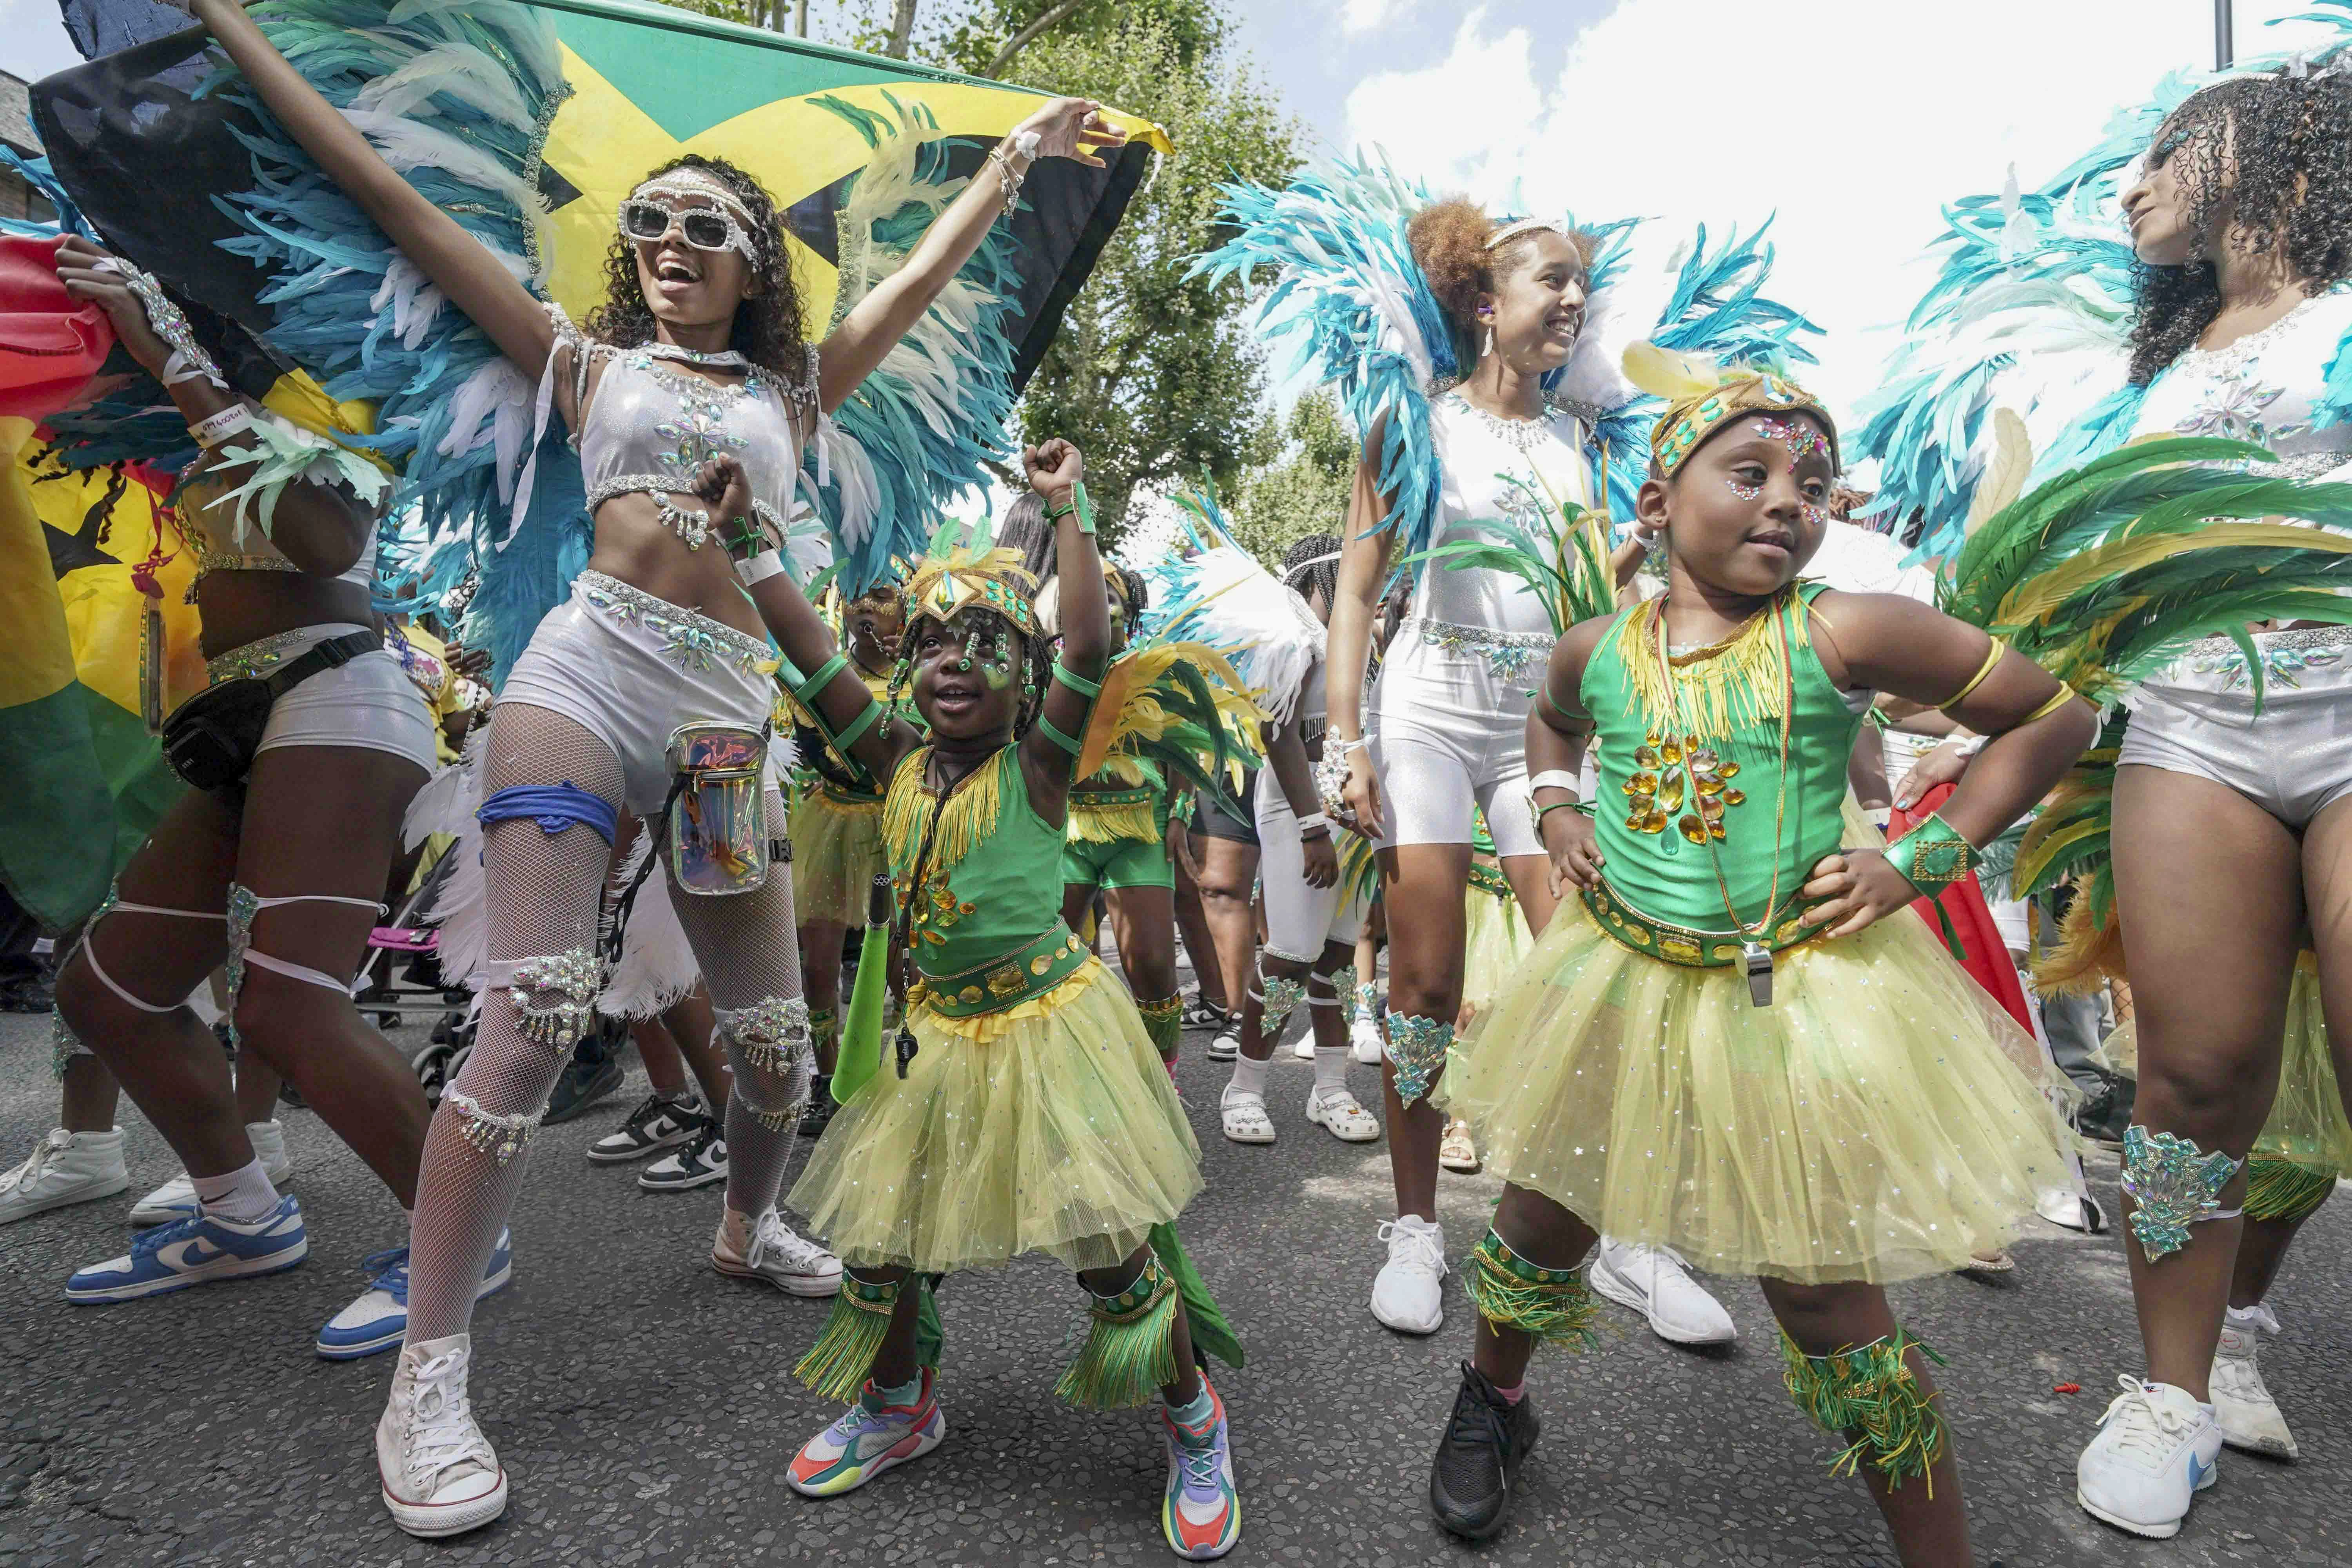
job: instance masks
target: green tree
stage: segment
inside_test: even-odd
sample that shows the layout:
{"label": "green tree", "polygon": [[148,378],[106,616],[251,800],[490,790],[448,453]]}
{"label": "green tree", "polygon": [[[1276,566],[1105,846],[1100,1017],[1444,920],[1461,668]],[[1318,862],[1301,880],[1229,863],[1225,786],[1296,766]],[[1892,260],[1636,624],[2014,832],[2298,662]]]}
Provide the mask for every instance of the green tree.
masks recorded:
{"label": "green tree", "polygon": [[1299,398],[1281,429],[1285,448],[1277,460],[1251,468],[1229,499],[1228,520],[1237,542],[1271,568],[1278,568],[1282,555],[1294,542],[1309,534],[1341,532],[1352,486],[1358,446],[1342,422],[1335,401],[1327,394],[1318,390]]}

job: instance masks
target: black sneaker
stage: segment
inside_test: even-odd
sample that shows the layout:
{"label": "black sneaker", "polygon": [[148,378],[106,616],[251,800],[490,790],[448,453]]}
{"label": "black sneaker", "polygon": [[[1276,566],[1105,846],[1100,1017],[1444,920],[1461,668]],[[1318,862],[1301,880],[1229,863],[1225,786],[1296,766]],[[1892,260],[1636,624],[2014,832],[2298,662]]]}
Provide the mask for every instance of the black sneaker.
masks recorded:
{"label": "black sneaker", "polygon": [[1502,1529],[1509,1508],[1511,1486],[1521,1463],[1538,1439],[1540,1425],[1529,1398],[1524,1397],[1516,1405],[1508,1404],[1470,1363],[1464,1362],[1462,1384],[1433,1463],[1430,1485],[1431,1506],[1439,1523],[1451,1533],[1474,1541],[1485,1540]]}
{"label": "black sneaker", "polygon": [[832,1074],[818,1073],[813,1079],[809,1101],[798,1126],[799,1136],[806,1138],[821,1138],[837,1108],[831,1094]]}
{"label": "black sneaker", "polygon": [[698,1100],[690,1093],[671,1099],[656,1093],[650,1095],[635,1109],[621,1127],[593,1142],[585,1153],[592,1163],[627,1163],[690,1141],[708,1120],[700,1111]]}
{"label": "black sneaker", "polygon": [[1222,1029],[1234,1020],[1225,1011],[1202,999],[1194,993],[1188,996],[1181,1016],[1181,1027]]}
{"label": "black sneaker", "polygon": [[725,1181],[728,1174],[728,1154],[721,1127],[715,1121],[706,1121],[690,1141],[644,1170],[636,1180],[641,1188],[653,1192],[686,1191]]}
{"label": "black sneaker", "polygon": [[619,1091],[626,1073],[615,1046],[601,1031],[584,1037],[555,1083],[541,1124],[554,1125],[580,1116],[593,1104]]}

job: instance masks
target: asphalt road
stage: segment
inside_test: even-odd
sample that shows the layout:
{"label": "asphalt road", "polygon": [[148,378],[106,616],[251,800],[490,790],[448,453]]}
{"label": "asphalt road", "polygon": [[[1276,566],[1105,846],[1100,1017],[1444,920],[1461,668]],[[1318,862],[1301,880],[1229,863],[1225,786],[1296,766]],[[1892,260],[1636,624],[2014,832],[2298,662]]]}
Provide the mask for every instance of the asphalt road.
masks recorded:
{"label": "asphalt road", "polygon": [[[1067,1411],[1050,1394],[1082,1302],[1068,1278],[1041,1260],[953,1282],[944,1293],[950,1440],[938,1453],[844,1499],[812,1503],[781,1484],[790,1454],[835,1415],[790,1380],[826,1308],[717,1277],[706,1264],[719,1189],[656,1197],[581,1154],[644,1090],[635,1074],[621,1097],[541,1136],[514,1218],[517,1283],[477,1316],[474,1402],[513,1479],[513,1503],[498,1525],[446,1544],[410,1541],[382,1512],[369,1441],[392,1359],[331,1364],[310,1353],[311,1334],[362,1285],[358,1260],[395,1239],[398,1208],[310,1113],[286,1116],[313,1251],[291,1274],[107,1309],[68,1307],[58,1289],[72,1268],[126,1250],[128,1202],[177,1163],[126,1104],[132,1193],[0,1228],[0,1564],[739,1563],[1043,1565],[1171,1563],[1153,1514],[1164,1462],[1153,1416]],[[1864,1564],[1893,1561],[1862,1487],[1824,1475],[1832,1445],[1801,1418],[1782,1391],[1774,1329],[1752,1284],[1714,1281],[1742,1336],[1725,1354],[1675,1350],[1611,1308],[1623,1331],[1590,1357],[1539,1361],[1530,1384],[1548,1425],[1508,1532],[1479,1552],[1444,1537],[1425,1512],[1426,1468],[1470,1335],[1458,1279],[1447,1281],[1448,1324],[1434,1339],[1402,1339],[1376,1325],[1365,1306],[1389,1200],[1384,1147],[1340,1145],[1301,1116],[1311,1068],[1283,1055],[1272,1070],[1277,1146],[1245,1150],[1218,1135],[1214,1103],[1224,1076],[1193,1035],[1180,1072],[1210,1182],[1184,1225],[1188,1245],[1248,1345],[1248,1369],[1223,1375],[1245,1513],[1235,1564]],[[1942,1382],[1958,1433],[1979,1561],[2011,1564],[2344,1564],[2352,1552],[2352,1365],[2343,1316],[2352,1220],[2339,1202],[2311,1223],[2273,1299],[2288,1328],[2263,1362],[2305,1448],[2295,1467],[2231,1455],[2176,1542],[2137,1542],[2088,1521],[2072,1501],[2073,1460],[2137,1346],[2117,1243],[2037,1226],[2001,1279],[1938,1279],[1902,1288],[1897,1310],[1951,1362]],[[13,1164],[56,1116],[44,1019],[0,1017],[0,1160]],[[1498,1191],[1491,1177],[1447,1177],[1442,1194],[1450,1251],[1467,1250]],[[2114,1197],[2112,1159],[2094,1177]],[[1369,1103],[1372,1069],[1352,1069]]]}

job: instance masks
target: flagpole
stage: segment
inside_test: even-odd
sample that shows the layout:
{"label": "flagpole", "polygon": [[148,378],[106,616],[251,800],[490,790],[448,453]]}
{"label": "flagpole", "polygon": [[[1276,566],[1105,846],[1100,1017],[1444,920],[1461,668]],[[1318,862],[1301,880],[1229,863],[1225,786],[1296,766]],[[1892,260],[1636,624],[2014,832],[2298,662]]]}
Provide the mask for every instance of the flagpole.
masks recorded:
{"label": "flagpole", "polygon": [[2232,0],[2214,0],[2214,27],[2216,70],[2226,70],[2233,62],[2233,34]]}

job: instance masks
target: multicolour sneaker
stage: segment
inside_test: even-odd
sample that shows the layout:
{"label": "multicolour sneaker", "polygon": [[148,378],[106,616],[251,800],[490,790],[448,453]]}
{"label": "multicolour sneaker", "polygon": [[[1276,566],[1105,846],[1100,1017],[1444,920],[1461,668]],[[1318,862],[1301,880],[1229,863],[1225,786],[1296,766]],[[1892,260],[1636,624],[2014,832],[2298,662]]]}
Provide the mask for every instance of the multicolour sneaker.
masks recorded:
{"label": "multicolour sneaker", "polygon": [[788,1469],[787,1482],[794,1490],[810,1497],[832,1497],[855,1489],[893,1467],[925,1455],[944,1440],[944,1415],[936,1400],[933,1369],[922,1370],[919,1396],[909,1405],[885,1405],[870,1379],[857,1400],[840,1418],[803,1447]]}
{"label": "multicolour sneaker", "polygon": [[1232,1463],[1225,1406],[1203,1373],[1202,1384],[1211,1395],[1211,1411],[1196,1425],[1182,1424],[1162,1408],[1169,1457],[1169,1468],[1161,1517],[1163,1534],[1176,1554],[1190,1560],[1213,1560],[1227,1554],[1238,1542],[1240,1511]]}
{"label": "multicolour sneaker", "polygon": [[68,1300],[79,1304],[104,1304],[169,1293],[216,1279],[269,1274],[296,1267],[308,1256],[307,1236],[297,1199],[286,1195],[273,1213],[247,1225],[202,1214],[146,1230],[135,1237],[130,1254],[76,1272],[64,1288]]}

